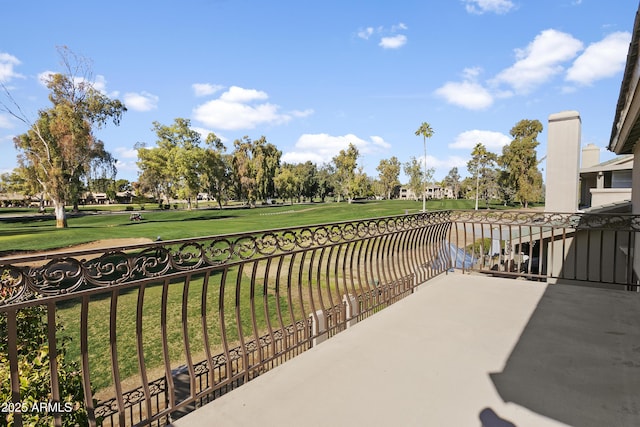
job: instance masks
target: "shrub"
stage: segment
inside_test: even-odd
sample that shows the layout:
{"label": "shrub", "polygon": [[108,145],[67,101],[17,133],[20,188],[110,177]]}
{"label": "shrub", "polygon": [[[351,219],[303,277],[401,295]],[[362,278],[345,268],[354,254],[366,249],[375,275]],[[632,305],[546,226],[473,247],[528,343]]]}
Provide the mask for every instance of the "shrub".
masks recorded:
{"label": "shrub", "polygon": [[[48,348],[46,310],[43,305],[20,309],[17,314],[18,344],[18,366],[20,381],[20,402],[30,409],[34,405],[51,402],[52,398],[50,391],[49,346]],[[88,425],[88,419],[85,407],[81,376],[78,365],[65,359],[67,344],[70,338],[58,338],[56,342],[60,399],[60,407],[63,411],[62,418],[62,426]],[[0,402],[9,403],[12,399],[10,380],[10,368],[8,356],[8,344],[6,334],[2,335],[6,335],[0,339]],[[45,412],[28,410],[22,413],[23,426],[53,425],[53,416]],[[0,419],[0,425],[13,425],[14,413],[4,413]],[[0,331],[7,331],[7,313],[0,313]],[[63,330],[63,325],[56,323],[56,330],[59,335]],[[4,274],[2,282],[6,281]]]}
{"label": "shrub", "polygon": [[492,241],[491,238],[486,238],[482,239],[477,239],[474,243],[467,246],[466,251],[473,254],[480,255],[481,253],[486,255],[490,253]]}
{"label": "shrub", "polygon": [[125,211],[133,211],[133,206],[126,206],[125,209]]}

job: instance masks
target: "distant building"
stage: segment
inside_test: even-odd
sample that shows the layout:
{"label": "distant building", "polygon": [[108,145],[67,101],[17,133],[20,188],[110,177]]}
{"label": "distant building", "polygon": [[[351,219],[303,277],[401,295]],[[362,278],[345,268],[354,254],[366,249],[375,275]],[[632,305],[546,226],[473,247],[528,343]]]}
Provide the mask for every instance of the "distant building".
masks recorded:
{"label": "distant building", "polygon": [[[437,185],[431,185],[426,187],[426,199],[455,199],[454,190],[450,187],[444,187]],[[399,199],[422,200],[422,194],[417,195],[409,188],[405,186],[400,187]]]}
{"label": "distant building", "polygon": [[610,160],[600,163],[599,158],[600,149],[592,144],[588,144],[582,151],[582,159],[580,171],[580,208],[593,208],[631,200],[632,174],[634,159],[633,154],[622,155]]}

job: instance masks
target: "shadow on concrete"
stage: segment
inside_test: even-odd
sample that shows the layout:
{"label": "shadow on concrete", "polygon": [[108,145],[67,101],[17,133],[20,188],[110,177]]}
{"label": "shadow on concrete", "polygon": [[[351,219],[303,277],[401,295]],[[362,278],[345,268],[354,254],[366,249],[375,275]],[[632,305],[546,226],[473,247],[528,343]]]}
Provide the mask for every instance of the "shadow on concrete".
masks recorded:
{"label": "shadow on concrete", "polygon": [[515,403],[541,415],[574,426],[640,426],[640,293],[565,285],[549,285],[511,354],[502,373],[490,374],[495,386],[503,401]]}
{"label": "shadow on concrete", "polygon": [[499,417],[491,408],[486,408],[481,411],[479,416],[481,423],[482,427],[516,427],[516,425],[511,422]]}

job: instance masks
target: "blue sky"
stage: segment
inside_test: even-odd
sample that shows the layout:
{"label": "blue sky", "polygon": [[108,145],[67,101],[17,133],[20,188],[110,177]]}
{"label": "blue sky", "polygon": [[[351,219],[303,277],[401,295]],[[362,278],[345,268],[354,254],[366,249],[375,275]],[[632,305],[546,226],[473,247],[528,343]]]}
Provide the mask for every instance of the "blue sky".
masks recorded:
{"label": "blue sky", "polygon": [[[43,73],[62,71],[57,46],[63,46],[92,60],[95,85],[107,94],[124,102],[128,109],[120,126],[110,126],[96,133],[118,160],[118,178],[137,179],[134,144],[156,142],[151,123],[171,124],[176,117],[189,118],[194,129],[216,133],[231,150],[233,141],[246,135],[255,140],[263,135],[283,152],[283,160],[292,163],[303,161],[327,162],[349,143],[355,143],[361,154],[360,163],[368,174],[376,177],[379,160],[395,156],[402,162],[423,155],[422,138],[413,134],[423,121],[429,122],[436,133],[427,142],[427,164],[436,168],[435,179],[442,179],[454,165],[464,174],[472,147],[480,141],[497,154],[510,139],[509,130],[521,119],[539,119],[546,128],[540,137],[539,158],[545,155],[547,116],[565,110],[579,110],[582,120],[582,143],[602,147],[602,161],[613,156],[604,149],[608,143],[637,4],[636,0],[465,0],[397,1],[345,0],[301,1],[213,0],[88,2],[84,1],[46,2],[26,0],[0,3],[0,79],[29,118],[34,119],[38,110],[49,106],[46,88],[39,82]],[[18,121],[0,112],[0,172],[10,171],[16,164],[12,138],[27,129]]]}

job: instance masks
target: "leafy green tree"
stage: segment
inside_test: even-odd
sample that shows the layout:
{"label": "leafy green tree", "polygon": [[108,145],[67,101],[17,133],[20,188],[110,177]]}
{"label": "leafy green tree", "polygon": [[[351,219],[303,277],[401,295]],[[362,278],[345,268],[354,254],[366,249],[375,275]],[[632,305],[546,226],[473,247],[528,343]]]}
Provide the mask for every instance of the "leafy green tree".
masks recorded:
{"label": "leafy green tree", "polygon": [[433,136],[434,132],[428,122],[422,122],[419,128],[415,132],[415,136],[423,136],[424,151],[423,166],[424,164],[423,172],[424,170],[423,179],[423,188],[422,192],[423,198],[423,207],[422,211],[426,213],[426,189],[428,172],[427,167],[427,162],[426,139]]}
{"label": "leafy green tree", "polygon": [[317,177],[317,181],[318,185],[316,194],[321,200],[323,202],[325,201],[326,197],[334,193],[335,189],[335,169],[332,164],[328,163],[322,165],[318,170]]}
{"label": "leafy green tree", "polygon": [[275,145],[267,142],[266,138],[263,135],[260,139],[253,141],[252,152],[252,156],[256,180],[256,197],[264,201],[275,196],[275,188],[274,179],[280,164],[280,160],[282,153]]}
{"label": "leafy green tree", "polygon": [[477,143],[471,153],[472,157],[467,163],[467,169],[472,176],[475,183],[475,210],[478,210],[478,201],[481,194],[488,204],[488,200],[490,196],[492,182],[495,182],[496,175],[495,171],[495,167],[497,159],[497,154],[487,151],[485,147],[482,143]]}
{"label": "leafy green tree", "polygon": [[200,133],[191,128],[189,119],[175,118],[173,125],[165,126],[157,122],[153,123],[157,138],[156,144],[161,149],[167,151],[167,172],[175,190],[175,194],[187,201],[187,208],[191,210],[192,200],[196,198],[200,188],[200,182],[201,160],[203,156]]}
{"label": "leafy green tree", "polygon": [[167,157],[168,153],[162,150],[158,147],[150,149],[143,143],[137,143],[135,147],[138,157],[137,165],[141,172],[138,178],[136,192],[138,196],[143,196],[150,192],[161,207],[162,206],[163,198],[171,192],[171,183],[167,166]]}
{"label": "leafy green tree", "polygon": [[119,179],[115,181],[115,187],[118,192],[132,191],[133,189],[132,185],[130,181],[126,179]]}
{"label": "leafy green tree", "polygon": [[141,179],[151,188],[157,188],[159,193],[163,194],[167,202],[175,195],[186,200],[188,209],[192,208],[192,202],[196,197],[201,187],[200,175],[203,169],[204,150],[201,146],[201,134],[190,128],[190,120],[176,117],[173,124],[168,126],[153,121],[153,129],[157,136],[156,147],[149,149],[143,144],[137,144],[138,160],[137,164],[142,172]]}
{"label": "leafy green tree", "polygon": [[255,204],[257,189],[257,183],[255,167],[252,157],[252,141],[247,135],[243,139],[234,141],[234,150],[232,154],[233,177],[233,181],[236,193],[240,199],[246,201],[251,206]]}
{"label": "leafy green tree", "polygon": [[275,145],[267,142],[264,136],[257,140],[252,141],[247,135],[240,140],[234,141],[234,150],[232,154],[233,176],[233,180],[236,191],[241,199],[247,201],[252,207],[257,199],[261,199],[265,201],[275,195],[275,185],[274,180],[280,164],[281,153]]}
{"label": "leafy green tree", "polygon": [[230,184],[231,176],[231,169],[230,156],[225,154],[226,148],[219,138],[213,133],[209,133],[206,140],[206,147],[203,153],[202,166],[202,173],[201,177],[203,185],[209,195],[215,197],[220,209],[222,209],[222,202],[228,198],[227,190]]}
{"label": "leafy green tree", "polygon": [[387,199],[391,199],[394,188],[400,184],[399,180],[399,176],[401,169],[401,164],[397,157],[393,156],[389,159],[382,159],[376,169],[379,174],[379,180],[380,184],[383,188],[384,194]]}
{"label": "leafy green tree", "polygon": [[43,211],[44,207],[44,195],[40,186],[36,179],[35,171],[33,167],[17,167],[10,172],[0,175],[0,193],[4,193],[22,195],[28,200],[35,198],[39,199],[40,210]]}
{"label": "leafy green tree", "polygon": [[359,156],[359,150],[350,142],[346,150],[340,150],[339,154],[335,156],[332,160],[335,167],[336,185],[338,192],[338,202],[341,195],[351,203],[355,194],[356,184],[355,180],[356,176],[357,161]]}
{"label": "leafy green tree", "polygon": [[354,175],[352,187],[352,198],[358,197],[365,198],[369,197],[373,195],[373,184],[371,179],[367,175],[364,171],[362,167],[358,167],[358,168]]}
{"label": "leafy green tree", "polygon": [[475,180],[471,177],[466,176],[462,181],[460,185],[460,191],[462,195],[463,198],[467,199],[471,199],[475,197]]}
{"label": "leafy green tree", "polygon": [[443,181],[443,186],[451,188],[456,199],[460,197],[460,176],[457,167],[453,167],[446,176]]}
{"label": "leafy green tree", "polygon": [[504,206],[511,204],[515,199],[515,195],[516,193],[509,178],[508,171],[502,170],[498,172],[498,192],[502,201]]}
{"label": "leafy green tree", "polygon": [[295,172],[300,180],[300,195],[302,198],[306,198],[312,201],[314,196],[318,193],[318,188],[319,186],[317,174],[317,167],[311,160],[306,162],[295,165]]}
{"label": "leafy green tree", "polygon": [[[404,163],[403,168],[404,172],[409,178],[408,188],[413,192],[415,200],[419,199],[421,192],[424,198],[426,191],[426,182],[429,182],[432,178],[435,172],[435,168],[430,168],[423,171],[421,166],[417,159],[412,156],[409,161]],[[426,177],[424,176],[426,171]]]}
{"label": "leafy green tree", "polygon": [[282,164],[274,180],[276,187],[279,196],[286,200],[288,198],[292,205],[294,198],[298,197],[301,186],[300,178],[296,173],[296,166],[289,164]]}
{"label": "leafy green tree", "polygon": [[527,208],[530,202],[540,200],[542,193],[542,175],[538,168],[538,164],[536,148],[539,144],[537,140],[538,135],[543,129],[542,124],[537,120],[532,120],[522,119],[510,130],[510,134],[513,138],[512,142],[504,147],[499,162],[506,172],[505,183],[511,187],[515,193],[515,198],[523,207]]}
{"label": "leafy green tree", "polygon": [[114,160],[94,134],[94,130],[101,128],[111,121],[118,126],[126,107],[118,100],[112,100],[94,87],[91,81],[91,73],[88,61],[70,53],[65,47],[60,52],[67,73],[50,74],[46,80],[46,85],[50,92],[49,99],[52,104],[51,108],[39,110],[37,119],[33,123],[21,113],[19,107],[11,108],[3,102],[0,107],[29,126],[29,131],[14,138],[14,144],[19,153],[19,163],[21,167],[30,168],[34,171],[36,180],[53,205],[56,218],[56,228],[67,228],[65,205],[69,203],[77,204],[78,195],[82,187],[82,181],[94,166],[103,165],[115,172]]}

